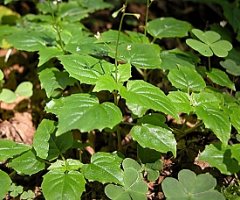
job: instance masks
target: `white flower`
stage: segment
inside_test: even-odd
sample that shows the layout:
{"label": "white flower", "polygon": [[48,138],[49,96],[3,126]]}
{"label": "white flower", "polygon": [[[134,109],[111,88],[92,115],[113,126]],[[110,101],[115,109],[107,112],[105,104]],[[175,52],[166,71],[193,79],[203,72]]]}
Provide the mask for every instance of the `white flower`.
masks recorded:
{"label": "white flower", "polygon": [[127,48],[128,51],[132,50],[131,49],[131,45],[128,45]]}
{"label": "white flower", "polygon": [[95,38],[99,40],[101,36],[100,32],[97,32],[94,36]]}

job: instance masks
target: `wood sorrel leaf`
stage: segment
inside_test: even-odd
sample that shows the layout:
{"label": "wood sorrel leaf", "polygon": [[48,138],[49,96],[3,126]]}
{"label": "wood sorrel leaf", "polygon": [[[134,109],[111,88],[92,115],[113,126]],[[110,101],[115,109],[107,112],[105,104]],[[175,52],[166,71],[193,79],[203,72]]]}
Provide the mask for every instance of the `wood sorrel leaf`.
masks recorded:
{"label": "wood sorrel leaf", "polygon": [[67,200],[65,199],[72,200],[79,200],[81,195],[85,190],[85,184],[86,182],[83,175],[80,172],[76,171],[65,172],[60,170],[52,170],[43,176],[42,189],[44,196],[47,200]]}
{"label": "wood sorrel leaf", "polygon": [[178,37],[182,37],[187,36],[189,29],[190,31],[191,26],[192,25],[187,22],[179,20],[169,17],[165,18],[158,18],[150,21],[147,25],[147,32],[155,38],[160,38],[158,39],[165,38],[169,38],[174,37],[172,38]]}
{"label": "wood sorrel leaf", "polygon": [[10,178],[7,173],[3,172],[5,171],[0,170],[0,186],[1,184],[0,191],[0,199],[5,199],[5,197],[10,188],[11,182],[12,182]]}
{"label": "wood sorrel leaf", "polygon": [[73,94],[73,95],[50,101],[47,105],[46,108],[47,111],[56,114],[59,120],[58,127],[57,135],[59,135],[70,130],[74,129],[78,129],[83,132],[90,131],[96,129],[101,130],[105,128],[112,128],[119,123],[122,119],[122,114],[119,108],[112,103],[107,102],[100,104],[97,98],[92,96],[89,94]]}
{"label": "wood sorrel leaf", "polygon": [[232,146],[225,146],[219,143],[217,144],[211,144],[207,146],[203,152],[201,152],[198,160],[206,161],[208,163],[213,167],[216,167],[221,173],[230,175],[230,174],[238,172],[240,169],[240,165],[239,167],[238,161],[232,158],[231,147]]}
{"label": "wood sorrel leaf", "polygon": [[230,80],[227,74],[223,71],[219,69],[213,68],[212,71],[207,73],[208,78],[212,80],[215,83],[222,86],[225,86],[233,90],[236,90],[234,83]]}
{"label": "wood sorrel leaf", "polygon": [[20,174],[31,175],[36,173],[44,169],[45,167],[45,163],[39,160],[38,159],[32,150],[30,150],[17,157],[12,160],[11,161],[8,166],[12,168]]}
{"label": "wood sorrel leaf", "polygon": [[199,91],[203,90],[206,86],[204,79],[201,76],[194,68],[191,68],[183,66],[178,66],[180,67],[170,70],[170,71],[168,75],[168,79],[169,79],[173,86],[179,89],[186,91]]}
{"label": "wood sorrel leaf", "polygon": [[133,139],[137,141],[142,147],[146,147],[161,152],[166,153],[170,151],[172,152],[175,157],[176,155],[176,141],[173,134],[172,133],[169,129],[163,128],[159,126],[156,126],[148,124],[143,124],[140,126],[135,126],[131,129],[130,134],[132,135]]}
{"label": "wood sorrel leaf", "polygon": [[184,169],[179,172],[178,176],[178,180],[174,179],[175,178],[169,177],[165,178],[162,184],[163,191],[167,199],[172,200],[176,199],[183,200],[201,200],[205,199],[218,200],[223,200],[225,199],[223,195],[221,193],[214,189],[216,186],[216,180],[209,173],[205,174],[196,175],[195,173],[187,169]]}
{"label": "wood sorrel leaf", "polygon": [[8,89],[3,88],[0,92],[0,101],[2,101],[6,103],[13,103],[16,99],[17,98],[16,94],[12,91]]}
{"label": "wood sorrel leaf", "polygon": [[229,74],[231,74],[235,76],[240,76],[240,65],[237,64],[234,60],[230,59],[225,59],[227,60],[223,61],[220,62],[221,66],[225,68]]}
{"label": "wood sorrel leaf", "polygon": [[24,144],[20,144],[10,140],[0,140],[0,161],[4,161],[8,159],[18,155],[29,150],[30,150],[30,146]]}
{"label": "wood sorrel leaf", "polygon": [[120,94],[127,102],[127,104],[134,104],[142,107],[146,109],[151,109],[162,112],[166,114],[170,114],[172,116],[176,118],[178,118],[177,112],[175,107],[174,105],[164,93],[160,89],[160,88],[153,86],[153,85],[141,80],[136,80],[132,81],[128,81],[127,86],[127,90],[124,86],[120,90]]}
{"label": "wood sorrel leaf", "polygon": [[22,97],[31,97],[33,93],[33,86],[31,82],[27,81],[20,83],[17,87],[15,91],[15,94]]}
{"label": "wood sorrel leaf", "polygon": [[122,184],[123,180],[123,175],[122,171],[120,167],[122,160],[116,153],[110,153],[98,152],[91,157],[91,163],[89,164],[84,165],[82,168],[83,173],[86,178],[91,181],[98,181],[102,183],[113,183]]}

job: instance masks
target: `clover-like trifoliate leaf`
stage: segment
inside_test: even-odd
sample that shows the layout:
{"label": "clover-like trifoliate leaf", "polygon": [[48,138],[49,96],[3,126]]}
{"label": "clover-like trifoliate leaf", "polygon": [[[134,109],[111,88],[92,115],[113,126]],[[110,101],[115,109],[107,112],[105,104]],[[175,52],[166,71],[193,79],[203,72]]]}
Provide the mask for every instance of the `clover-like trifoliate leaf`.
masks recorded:
{"label": "clover-like trifoliate leaf", "polygon": [[17,98],[16,94],[12,91],[6,88],[3,88],[0,92],[0,101],[2,101],[6,103],[13,103],[16,99]]}
{"label": "clover-like trifoliate leaf", "polygon": [[33,150],[32,150],[25,152],[19,156],[11,160],[11,161],[8,166],[12,168],[20,174],[30,175],[35,174],[40,171],[44,169],[45,167],[45,163],[37,158]]}
{"label": "clover-like trifoliate leaf", "polygon": [[81,196],[81,195],[85,190],[85,184],[86,182],[83,175],[80,172],[76,171],[70,171],[66,173],[66,172],[59,170],[52,170],[43,176],[43,181],[41,186],[42,188],[43,194],[46,200],[67,200],[65,199],[72,200],[79,200]]}
{"label": "clover-like trifoliate leaf", "polygon": [[10,140],[5,140],[1,139],[0,142],[0,161],[4,161],[8,159],[21,154],[29,150],[30,150],[30,146],[24,144],[20,144]]}
{"label": "clover-like trifoliate leaf", "polygon": [[78,129],[83,132],[90,131],[96,129],[101,130],[105,128],[112,128],[116,125],[121,122],[122,118],[122,114],[119,108],[112,103],[107,102],[100,104],[97,98],[92,96],[89,94],[73,94],[73,95],[50,101],[47,105],[45,109],[49,112],[56,114],[59,120],[58,124],[58,128],[57,135],[59,135],[65,132],[69,131],[73,129]]}
{"label": "clover-like trifoliate leaf", "polygon": [[236,90],[234,83],[230,80],[227,74],[223,71],[219,69],[213,68],[210,73],[209,71],[207,74],[208,78],[215,83],[222,86],[225,86],[233,90]]}
{"label": "clover-like trifoliate leaf", "polygon": [[121,87],[120,91],[120,95],[125,99],[126,99],[127,105],[130,104],[134,104],[134,105],[142,107],[146,109],[151,109],[162,112],[165,114],[169,114],[174,117],[178,118],[177,112],[175,107],[173,103],[171,103],[170,99],[157,87],[144,81],[140,80],[136,80],[132,81],[128,81],[127,86],[127,90],[125,87]]}
{"label": "clover-like trifoliate leaf", "polygon": [[216,200],[225,200],[224,196],[221,193],[214,189],[215,188],[217,184],[215,178],[211,177],[213,176],[209,174],[203,174],[197,175],[193,172],[187,169],[184,169],[179,172],[177,181],[175,178],[169,177],[165,178],[163,182],[162,183],[162,188],[167,200],[203,200],[207,199]]}
{"label": "clover-like trifoliate leaf", "polygon": [[78,80],[82,83],[91,84],[95,84],[98,79],[101,75],[107,74],[111,74],[111,72],[115,69],[114,65],[108,62],[104,61],[100,61],[100,60],[88,55],[83,55],[73,54],[69,55],[57,56],[66,70],[70,75],[72,77]]}
{"label": "clover-like trifoliate leaf", "polygon": [[116,153],[110,153],[98,152],[91,157],[91,163],[83,166],[82,169],[84,176],[90,181],[98,181],[102,183],[113,183],[122,184],[123,180],[123,176],[122,171],[120,167],[122,160]]}
{"label": "clover-like trifoliate leaf", "polygon": [[193,29],[192,32],[199,40],[193,39],[187,39],[186,42],[190,47],[197,51],[204,56],[209,57],[213,55],[214,54],[219,57],[225,57],[229,54],[228,53],[232,48],[232,47],[231,43],[225,40],[221,40],[220,41],[221,37],[217,32],[213,31],[208,31],[204,32],[198,29]]}
{"label": "clover-like trifoliate leaf", "polygon": [[191,26],[192,25],[187,22],[183,21],[175,19],[176,18],[167,17],[165,18],[158,18],[150,21],[147,25],[147,32],[155,38],[159,38],[160,39],[165,38],[169,38],[182,37],[187,36],[189,29],[190,31]]}
{"label": "clover-like trifoliate leaf", "polygon": [[135,126],[131,129],[130,133],[134,140],[138,142],[142,147],[146,147],[164,153],[171,151],[175,157],[176,155],[176,141],[174,137],[174,136],[170,130],[159,126],[156,126],[148,124],[143,124],[140,126]]}
{"label": "clover-like trifoliate leaf", "polygon": [[168,78],[172,85],[177,88],[186,91],[199,91],[203,90],[206,86],[204,79],[201,76],[194,68],[187,67],[183,66],[179,66],[178,68],[171,69],[168,75]]}
{"label": "clover-like trifoliate leaf", "polygon": [[[129,165],[131,162],[132,164],[137,161],[127,158],[127,163],[123,164],[123,170],[124,168],[123,177],[123,186],[119,186],[111,184],[107,185],[105,188],[105,192],[108,197],[113,200],[146,200],[147,198],[146,194],[148,190],[147,184],[144,181],[141,172],[139,171],[139,167],[137,167],[137,169],[132,165]],[[136,163],[133,165],[140,165]]]}
{"label": "clover-like trifoliate leaf", "polygon": [[[219,143],[215,144],[211,144],[207,146],[206,147],[203,152],[201,152],[199,157],[198,160],[207,162],[208,163],[213,167],[216,167],[221,173],[229,175],[238,172],[240,169],[240,167],[238,161],[233,158],[234,155],[234,158],[236,154],[235,150],[240,150],[238,149],[239,148],[235,149],[229,145],[225,146],[222,144]],[[231,147],[232,148],[234,153],[230,152],[232,151]]]}
{"label": "clover-like trifoliate leaf", "polygon": [[0,199],[5,199],[5,197],[7,193],[10,189],[11,182],[12,182],[10,178],[7,173],[1,170],[0,171],[0,186],[1,184],[0,191]]}
{"label": "clover-like trifoliate leaf", "polygon": [[223,144],[227,144],[229,139],[230,139],[231,128],[231,124],[229,118],[229,117],[226,112],[221,110],[218,108],[211,106],[199,106],[197,107],[196,108],[196,113],[199,119],[203,120],[205,127],[211,129],[213,132],[217,137]]}
{"label": "clover-like trifoliate leaf", "polygon": [[230,59],[225,59],[227,60],[223,61],[220,62],[221,66],[225,68],[228,73],[233,75],[236,76],[240,76],[240,65],[237,64],[234,60]]}

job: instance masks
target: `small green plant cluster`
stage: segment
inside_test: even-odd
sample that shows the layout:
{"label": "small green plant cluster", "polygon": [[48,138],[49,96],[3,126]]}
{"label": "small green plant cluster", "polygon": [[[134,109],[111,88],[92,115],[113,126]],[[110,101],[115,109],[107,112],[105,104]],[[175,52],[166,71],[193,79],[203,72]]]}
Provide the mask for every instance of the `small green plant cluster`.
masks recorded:
{"label": "small green plant cluster", "polygon": [[[156,181],[163,166],[161,156],[170,152],[174,158],[178,158],[178,153],[187,148],[182,139],[195,132],[205,137],[210,134],[215,138],[200,151],[198,160],[206,162],[226,176],[240,172],[240,143],[230,141],[238,141],[240,129],[240,97],[236,84],[239,80],[240,70],[240,62],[239,51],[232,46],[231,40],[225,39],[220,31],[212,30],[203,31],[195,28],[188,22],[169,17],[148,20],[147,15],[144,33],[122,30],[125,17],[130,16],[138,18],[138,13],[127,13],[128,0],[118,11],[113,13],[113,17],[120,17],[119,30],[109,30],[102,33],[92,34],[80,21],[87,18],[90,14],[102,9],[113,9],[112,5],[101,0],[71,0],[67,2],[53,1],[48,0],[37,3],[38,14],[28,14],[22,17],[7,11],[1,16],[0,35],[1,48],[15,48],[20,51],[37,52],[39,60],[38,65],[38,74],[42,89],[46,92],[46,102],[45,110],[48,114],[39,124],[31,146],[7,140],[0,140],[0,161],[5,162],[6,166],[20,175],[33,175],[45,171],[41,187],[44,198],[48,200],[77,200],[82,196],[88,183],[95,181],[105,184],[105,193],[108,198],[115,200],[138,200],[147,199],[148,188],[147,181],[152,182]],[[167,199],[197,200],[202,199],[225,199],[224,195],[216,190],[216,180],[209,173],[197,175],[191,171],[183,169],[178,173],[178,180],[168,177],[162,183],[163,192]],[[109,144],[115,136],[117,142],[112,149],[100,151],[92,155],[89,163],[83,163],[82,154],[86,146],[94,146],[90,139],[97,132],[105,136]],[[7,102],[14,101],[16,95],[31,96],[32,86],[29,82],[21,83],[14,92],[2,88],[4,76],[0,70],[1,91],[0,100]],[[22,190],[16,194],[16,188],[12,189],[12,180],[6,172],[0,170],[0,198],[4,198],[7,192],[12,196],[21,195],[21,199],[32,199],[31,194],[26,195]],[[128,133],[137,146],[136,160],[125,157],[125,150],[121,141]],[[184,43],[185,49],[164,50],[158,42],[165,39],[175,39]],[[88,143],[76,138],[73,134],[87,134]],[[167,118],[173,121],[185,121],[177,128]],[[240,24],[230,23],[239,35]],[[187,126],[192,118],[197,123],[192,127]],[[152,79],[154,74],[159,74],[157,82]],[[71,157],[70,151],[77,152],[76,156]],[[133,72],[141,74],[137,78],[133,76]],[[161,79],[167,83],[166,88],[161,83]],[[147,8],[151,5],[152,1],[147,0]],[[212,64],[212,58],[218,61]],[[8,0],[4,3],[12,3]]]}

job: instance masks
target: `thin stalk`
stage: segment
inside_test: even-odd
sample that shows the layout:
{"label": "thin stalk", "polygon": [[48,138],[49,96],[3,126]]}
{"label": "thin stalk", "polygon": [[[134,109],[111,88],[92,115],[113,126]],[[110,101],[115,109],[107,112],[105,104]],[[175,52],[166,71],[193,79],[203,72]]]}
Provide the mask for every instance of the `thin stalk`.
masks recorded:
{"label": "thin stalk", "polygon": [[149,13],[150,1],[151,0],[147,0],[146,14],[145,17],[145,23],[144,34],[146,37],[147,31],[147,25]]}
{"label": "thin stalk", "polygon": [[[50,0],[48,0],[48,4],[51,11],[51,15],[53,20],[54,25],[53,23],[53,27],[56,32],[59,39],[59,43],[60,47],[64,53],[66,52],[64,48],[64,44],[61,36],[61,32],[59,24],[57,21],[56,17],[55,16],[53,8],[52,8]],[[58,6],[57,7],[58,9]]]}

